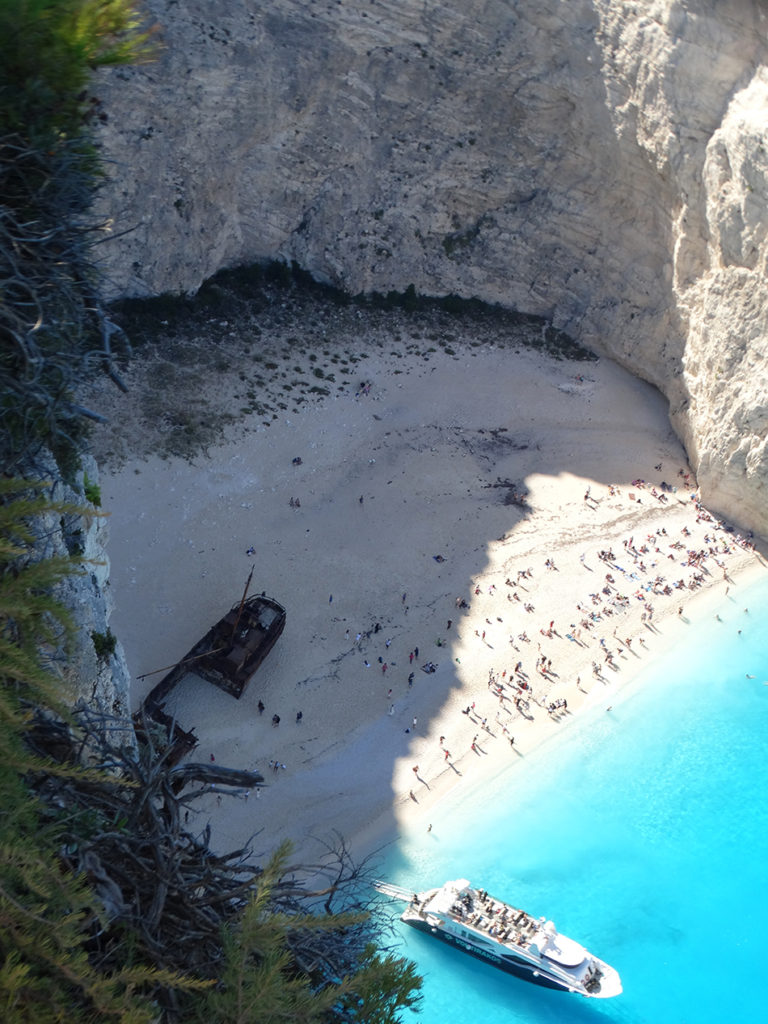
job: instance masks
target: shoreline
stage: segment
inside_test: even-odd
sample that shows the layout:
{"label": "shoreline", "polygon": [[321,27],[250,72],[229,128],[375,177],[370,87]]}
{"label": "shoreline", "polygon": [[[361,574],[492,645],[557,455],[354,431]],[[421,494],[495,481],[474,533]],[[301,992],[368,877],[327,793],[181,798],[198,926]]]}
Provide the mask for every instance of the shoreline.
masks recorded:
{"label": "shoreline", "polygon": [[[175,691],[171,711],[201,738],[191,760],[209,760],[262,771],[267,786],[250,797],[202,796],[189,827],[212,826],[214,848],[236,849],[249,841],[258,857],[289,837],[303,856],[340,832],[357,860],[404,829],[427,827],[429,811],[547,743],[587,704],[614,700],[683,633],[676,608],[703,616],[707,597],[721,601],[724,588],[763,572],[757,556],[734,545],[734,537],[697,515],[683,450],[670,429],[661,395],[611,363],[576,364],[525,351],[516,355],[487,348],[425,358],[379,353],[365,363],[369,390],[326,399],[276,424],[227,440],[193,463],[149,457],[104,475],[101,491],[112,515],[110,548],[116,608],[113,621],[135,675],[178,658],[241,594],[242,582],[255,560],[258,584],[288,608],[286,631],[239,702],[192,676]],[[510,685],[518,661],[534,693],[523,718]],[[703,568],[687,563],[689,550],[721,549],[723,540],[735,549],[732,555],[708,555]],[[658,577],[687,585],[666,595],[640,590]],[[135,684],[134,706],[157,680]],[[536,670],[542,653],[553,662],[546,676]],[[569,707],[550,716],[545,706],[563,699]],[[487,683],[492,672],[503,689],[500,700]],[[691,579],[703,571],[704,589],[688,590]],[[715,558],[722,560],[734,582],[723,582]],[[597,554],[613,546],[615,558],[606,563]],[[648,602],[654,607],[652,625],[642,620]],[[594,660],[601,659],[601,678],[592,675]],[[431,660],[438,666],[430,675],[420,667]],[[515,503],[515,491],[527,494],[523,507]]]}
{"label": "shoreline", "polygon": [[[428,834],[431,830],[430,814],[450,811],[452,804],[480,797],[490,783],[506,774],[513,783],[515,762],[499,744],[480,764],[474,766],[471,780],[463,782],[464,769],[471,760],[471,753],[466,753],[454,763],[463,774],[460,778],[445,769],[435,778],[430,777],[430,790],[420,791],[418,804],[413,803],[407,793],[398,793],[396,805],[399,813],[394,825],[384,809],[345,839],[356,859],[377,858],[387,848],[399,842],[404,835]],[[618,709],[622,700],[634,694],[639,678],[652,670],[654,663],[662,660],[684,636],[690,621],[699,622],[721,607],[725,598],[722,587],[713,586],[695,593],[685,601],[685,620],[680,622],[672,607],[659,616],[658,627],[667,626],[666,631],[659,630],[654,648],[625,675],[609,685],[595,684],[568,719],[558,724],[565,732],[583,727],[583,715],[604,703],[607,711]],[[527,734],[525,752],[514,750],[519,757],[531,756],[551,747],[555,753],[562,734],[548,729],[542,717],[538,729]],[[740,567],[731,574],[733,585],[741,592],[765,578],[765,565],[743,559]]]}
{"label": "shoreline", "polygon": [[[510,772],[510,781],[516,763],[495,758],[487,761],[466,788],[460,787],[458,779],[438,779],[446,784],[437,786],[417,808],[409,806],[407,800],[401,799],[404,814],[396,833],[384,834],[380,820],[372,821],[351,839],[359,855],[365,857],[398,842],[404,834],[414,834],[417,828],[426,833],[429,828],[429,812],[450,809],[452,802],[471,800],[502,775]],[[581,714],[576,714],[562,724],[565,731],[584,727],[583,715],[610,701],[606,713],[620,707],[622,700],[633,695],[638,684],[638,678],[650,672],[654,664],[663,660],[680,640],[685,638],[685,630],[694,617],[697,622],[709,616],[715,608],[723,606],[724,592],[713,587],[689,597],[685,605],[686,621],[683,625],[671,609],[659,619],[659,625],[667,624],[671,628],[645,661],[638,663],[635,670],[619,681],[615,688],[600,690],[593,688],[594,699],[584,701],[578,709]],[[735,585],[742,591],[765,579],[765,567],[761,564],[744,564],[732,577]],[[530,735],[526,755],[534,755],[549,747],[556,749],[560,736],[554,731],[548,735],[541,729],[534,739]]]}

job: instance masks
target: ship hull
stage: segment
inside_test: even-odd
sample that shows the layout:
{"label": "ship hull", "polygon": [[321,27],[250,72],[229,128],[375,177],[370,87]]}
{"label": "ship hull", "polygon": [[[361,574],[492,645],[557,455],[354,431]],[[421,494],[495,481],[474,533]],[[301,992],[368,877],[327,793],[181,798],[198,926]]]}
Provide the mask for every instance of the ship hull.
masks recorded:
{"label": "ship hull", "polygon": [[199,741],[193,730],[181,729],[176,719],[164,713],[165,702],[172,690],[187,674],[195,674],[239,699],[254,675],[281,636],[286,622],[286,612],[282,605],[263,594],[242,601],[217,622],[156,685],[146,697],[139,712],[134,715],[134,722],[143,735],[147,735],[147,718],[164,729],[169,743],[165,756],[170,764],[175,764],[193,750]]}
{"label": "ship hull", "polygon": [[600,999],[618,996],[622,990],[621,979],[615,969],[589,952],[581,944],[558,932],[553,922],[542,917],[535,919],[528,913],[491,895],[485,890],[473,888],[467,879],[458,879],[419,893],[382,881],[374,881],[374,886],[382,895],[408,903],[401,920],[415,929],[511,975],[538,986]]}
{"label": "ship hull", "polygon": [[572,991],[572,987],[548,976],[542,972],[541,966],[532,964],[517,958],[510,954],[499,955],[494,951],[476,946],[462,938],[456,936],[442,928],[435,928],[425,921],[418,919],[406,919],[406,923],[413,928],[478,959],[490,964],[496,968],[531,983],[547,988],[563,991]]}
{"label": "ship hull", "polygon": [[[214,626],[206,635],[185,657],[189,670],[239,699],[251,679],[272,649],[283,632],[286,620],[285,609],[275,601],[263,595],[249,599],[242,607],[236,606]],[[238,632],[246,638],[241,645],[232,642],[232,631],[236,622]]]}

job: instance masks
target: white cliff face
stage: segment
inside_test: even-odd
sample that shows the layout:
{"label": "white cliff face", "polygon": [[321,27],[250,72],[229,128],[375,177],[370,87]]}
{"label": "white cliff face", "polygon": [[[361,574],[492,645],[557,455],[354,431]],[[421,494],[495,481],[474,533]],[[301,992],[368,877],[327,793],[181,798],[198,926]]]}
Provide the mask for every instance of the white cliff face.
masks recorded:
{"label": "white cliff face", "polygon": [[765,534],[768,515],[766,508],[768,473],[768,430],[767,251],[768,142],[765,133],[768,110],[768,70],[761,68],[731,100],[720,125],[708,143],[704,166],[705,222],[709,237],[706,266],[688,288],[680,290],[680,305],[686,309],[689,334],[684,358],[685,378],[691,404],[676,426],[691,450],[696,452],[699,472],[714,505],[731,510],[734,518],[752,523]]}
{"label": "white cliff face", "polygon": [[102,92],[110,118],[103,140],[114,178],[103,197],[118,230],[135,229],[101,248],[115,295],[194,290],[220,267],[267,258],[295,260],[315,276],[354,292],[414,287],[427,295],[455,292],[552,318],[557,326],[657,385],[669,398],[672,422],[687,446],[707,503],[749,527],[768,534],[768,453],[766,449],[766,375],[768,182],[764,130],[768,108],[768,19],[760,0],[568,0],[446,0],[436,5],[414,0],[274,0],[262,6],[239,0],[213,7],[202,0],[150,0],[152,15],[162,27],[164,49],[155,65],[113,71]]}
{"label": "white cliff face", "polygon": [[[130,717],[129,699],[130,677],[121,642],[115,637],[114,650],[97,651],[98,638],[108,639],[110,633],[109,622],[113,608],[113,600],[109,584],[110,563],[106,553],[108,537],[107,520],[103,515],[82,515],[51,512],[40,517],[33,525],[36,536],[35,558],[74,557],[73,570],[56,586],[56,597],[68,611],[73,627],[69,647],[53,653],[51,668],[60,670],[63,697],[74,707],[82,704],[105,715],[125,720]],[[62,481],[54,459],[40,455],[35,475],[52,483],[44,493],[54,502],[87,509],[90,504],[83,498],[82,489],[74,489]],[[98,487],[98,469],[93,459],[83,455],[84,472],[93,487]],[[113,742],[134,745],[133,731],[127,728],[122,734],[112,733]]]}

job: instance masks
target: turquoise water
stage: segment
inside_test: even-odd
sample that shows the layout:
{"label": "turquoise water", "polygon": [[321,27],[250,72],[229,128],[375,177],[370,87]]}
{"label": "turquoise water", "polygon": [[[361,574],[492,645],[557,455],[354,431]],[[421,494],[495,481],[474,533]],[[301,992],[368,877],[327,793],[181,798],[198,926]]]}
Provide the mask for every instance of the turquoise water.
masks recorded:
{"label": "turquoise water", "polygon": [[557,745],[546,746],[450,812],[435,810],[432,833],[406,836],[387,857],[384,876],[411,889],[423,888],[462,876],[534,914],[553,918],[558,928],[619,969],[625,992],[616,999],[601,1001],[545,990],[515,979],[401,925],[402,952],[416,961],[425,979],[423,1009],[409,1018],[424,1024],[463,1022],[538,1024],[580,1022],[642,1024],[718,1024],[766,1019],[764,987],[768,909],[768,760],[765,749],[768,712],[768,583],[761,583],[720,607],[721,624],[714,619],[692,630],[685,645],[658,661],[606,712],[604,704],[575,722]]}

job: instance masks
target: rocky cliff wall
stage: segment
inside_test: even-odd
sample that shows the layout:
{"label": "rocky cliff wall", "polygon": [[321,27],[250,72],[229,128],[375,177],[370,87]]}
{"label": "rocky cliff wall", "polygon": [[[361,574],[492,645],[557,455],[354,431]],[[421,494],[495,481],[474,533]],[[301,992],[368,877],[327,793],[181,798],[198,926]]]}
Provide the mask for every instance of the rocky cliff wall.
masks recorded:
{"label": "rocky cliff wall", "polygon": [[133,229],[102,248],[113,293],[124,295],[193,290],[221,266],[267,258],[294,259],[315,276],[356,292],[414,287],[425,294],[460,293],[548,317],[575,337],[657,385],[669,399],[672,422],[687,446],[707,503],[749,527],[768,534],[766,291],[768,44],[766,5],[756,0],[525,0],[442,0],[273,0],[261,8],[243,0],[213,6],[203,0],[150,0],[147,6],[163,29],[164,47],[155,65],[112,71],[102,93],[110,117],[103,143],[115,173],[103,199],[118,231]]}
{"label": "rocky cliff wall", "polygon": [[[130,716],[130,677],[122,645],[117,637],[111,645],[109,622],[113,608],[113,600],[109,583],[110,565],[107,553],[108,531],[104,515],[80,515],[49,512],[37,519],[32,526],[37,540],[34,546],[36,558],[75,557],[75,569],[57,587],[56,596],[67,609],[74,627],[70,647],[65,651],[52,652],[51,667],[60,666],[63,692],[73,707],[81,704],[110,716],[126,719]],[[53,502],[87,509],[89,503],[83,496],[83,478],[87,477],[92,495],[98,491],[98,469],[93,459],[85,455],[76,488],[63,481],[53,458],[41,456],[30,475],[50,483],[44,492]],[[98,653],[94,640],[94,634],[103,638],[107,645]],[[132,745],[135,741],[132,731],[125,730],[123,742]],[[118,734],[112,733],[113,742],[118,742]]]}

